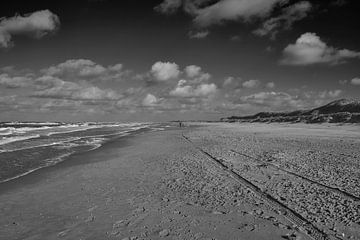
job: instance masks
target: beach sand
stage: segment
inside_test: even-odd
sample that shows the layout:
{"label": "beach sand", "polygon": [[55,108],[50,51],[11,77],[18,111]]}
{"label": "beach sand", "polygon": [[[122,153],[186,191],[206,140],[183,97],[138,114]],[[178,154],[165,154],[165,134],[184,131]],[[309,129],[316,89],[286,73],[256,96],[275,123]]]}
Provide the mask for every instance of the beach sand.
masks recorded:
{"label": "beach sand", "polygon": [[194,123],[194,126],[164,131],[145,133],[111,142],[96,150],[72,156],[67,160],[52,167],[45,168],[18,179],[0,185],[0,239],[180,239],[297,239],[360,239],[360,214],[359,210],[360,184],[359,150],[360,146],[360,130],[358,126],[262,124]]}

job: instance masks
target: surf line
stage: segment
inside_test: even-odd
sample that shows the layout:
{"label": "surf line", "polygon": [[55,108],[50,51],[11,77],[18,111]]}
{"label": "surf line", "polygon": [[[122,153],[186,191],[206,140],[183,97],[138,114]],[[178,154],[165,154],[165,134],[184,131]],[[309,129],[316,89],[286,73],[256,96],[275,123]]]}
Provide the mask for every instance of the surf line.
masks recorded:
{"label": "surf line", "polygon": [[[284,204],[280,202],[270,195],[264,192],[250,181],[243,177],[239,174],[234,171],[227,166],[220,160],[210,154],[194,144],[189,138],[182,134],[183,139],[185,139],[192,146],[199,151],[204,155],[210,160],[225,171],[238,182],[242,185],[249,189],[268,204],[272,209],[277,210],[281,213],[285,213],[282,215],[299,228],[297,229],[307,234],[311,238],[315,240],[330,240],[329,236],[324,232],[319,229],[315,226],[308,220],[303,217],[298,213]],[[336,239],[341,239],[335,236],[334,236]]]}

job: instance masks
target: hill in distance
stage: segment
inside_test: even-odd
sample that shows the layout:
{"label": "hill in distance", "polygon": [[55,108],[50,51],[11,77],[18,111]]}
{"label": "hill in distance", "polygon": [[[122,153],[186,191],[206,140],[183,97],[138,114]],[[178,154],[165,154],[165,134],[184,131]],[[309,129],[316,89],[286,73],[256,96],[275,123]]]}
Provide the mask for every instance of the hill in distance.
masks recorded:
{"label": "hill in distance", "polygon": [[353,99],[341,99],[329,103],[323,106],[316,108],[308,110],[301,110],[286,112],[261,112],[254,115],[244,116],[233,116],[221,119],[221,121],[228,122],[290,122],[294,123],[298,122],[311,123],[323,123],[327,122],[332,123],[360,123],[360,101]]}

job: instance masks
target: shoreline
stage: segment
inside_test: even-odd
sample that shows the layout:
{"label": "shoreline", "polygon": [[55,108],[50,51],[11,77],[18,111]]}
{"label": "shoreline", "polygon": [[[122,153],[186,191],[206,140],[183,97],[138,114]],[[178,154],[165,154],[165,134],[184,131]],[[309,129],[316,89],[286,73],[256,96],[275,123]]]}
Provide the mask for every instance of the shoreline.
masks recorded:
{"label": "shoreline", "polygon": [[[94,147],[94,149],[91,149],[86,151],[75,153],[77,152],[73,153],[66,154],[63,156],[56,157],[56,159],[62,159],[59,161],[45,166],[41,166],[39,167],[34,169],[30,169],[30,170],[26,172],[10,178],[6,179],[0,181],[0,196],[2,192],[2,185],[10,182],[19,180],[19,184],[28,182],[30,180],[31,183],[31,178],[23,181],[19,179],[21,179],[31,174],[31,175],[43,169],[44,173],[46,173],[46,169],[50,169],[62,164],[65,162],[74,160],[71,158],[75,158],[78,163],[80,157],[81,160],[83,154],[90,154],[95,151],[99,149],[99,148],[106,147],[107,144],[111,144],[113,142],[117,142],[122,140],[123,139],[134,137],[141,134],[152,131],[152,129],[140,129],[134,131],[130,133],[123,133],[126,135],[113,134],[115,135],[119,135],[119,136],[102,144],[102,145]],[[43,147],[43,145],[40,146],[32,147],[33,148]],[[47,145],[51,147],[52,144]],[[80,131],[82,130],[78,130],[76,131]]]}

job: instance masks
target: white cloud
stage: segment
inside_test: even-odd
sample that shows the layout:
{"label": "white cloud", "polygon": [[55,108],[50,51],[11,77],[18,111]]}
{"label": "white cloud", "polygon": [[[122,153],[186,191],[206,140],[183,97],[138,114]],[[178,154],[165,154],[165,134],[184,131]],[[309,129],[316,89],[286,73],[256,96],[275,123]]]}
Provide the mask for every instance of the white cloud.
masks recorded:
{"label": "white cloud", "polygon": [[340,96],[343,92],[343,91],[338,89],[336,90],[331,90],[327,91],[327,90],[319,92],[318,96],[320,97],[318,98],[336,98]]}
{"label": "white cloud", "polygon": [[266,85],[267,88],[271,89],[275,87],[275,83],[273,82],[268,82]]}
{"label": "white cloud", "polygon": [[308,109],[323,105],[332,101],[337,98],[342,94],[342,90],[307,91],[298,89],[291,94],[286,92],[280,92],[270,91],[260,92],[245,96],[243,96],[236,100],[236,98],[230,105],[230,107],[235,106],[239,106],[240,109],[244,108],[245,105],[247,108],[243,110],[253,113],[257,113],[263,111],[291,111],[303,109]]}
{"label": "white cloud", "polygon": [[154,8],[155,10],[164,14],[170,14],[176,11],[182,4],[182,0],[164,0],[163,2]]}
{"label": "white cloud", "polygon": [[115,72],[119,72],[123,70],[123,65],[119,63],[118,64],[112,65],[108,67],[109,70]]}
{"label": "white cloud", "polygon": [[310,2],[306,1],[302,1],[294,4],[288,7],[284,8],[279,16],[271,18],[265,21],[260,28],[254,31],[253,33],[260,36],[265,36],[270,35],[272,39],[276,39],[275,38],[278,32],[282,29],[291,29],[294,22],[301,20],[308,16],[308,13],[312,10],[312,6]]}
{"label": "white cloud", "polygon": [[213,94],[217,92],[217,86],[213,83],[209,83],[211,84],[201,84],[194,90],[195,96],[207,96]]}
{"label": "white cloud", "polygon": [[257,93],[242,97],[240,98],[244,101],[251,101],[258,104],[262,104],[266,103],[268,99],[273,98],[271,99],[278,98],[288,98],[292,97],[288,94],[283,92],[260,92],[258,93]]}
{"label": "white cloud", "polygon": [[192,39],[203,39],[207,37],[210,33],[209,31],[202,31],[196,32],[190,31],[189,33],[189,37]]}
{"label": "white cloud", "polygon": [[211,76],[209,73],[206,73],[202,71],[201,67],[194,65],[189,65],[191,66],[187,66],[184,70],[185,74],[188,79],[188,83],[193,84],[205,83],[206,82],[210,80]]}
{"label": "white cloud", "polygon": [[228,77],[224,80],[223,85],[223,87],[229,87],[233,85],[234,83],[235,82],[233,77]]}
{"label": "white cloud", "polygon": [[236,89],[240,87],[241,85],[241,80],[242,82],[241,78],[227,77],[224,81],[222,85],[224,87],[222,88],[232,89]]}
{"label": "white cloud", "polygon": [[0,18],[0,47],[7,48],[13,46],[12,37],[14,35],[27,35],[36,38],[40,38],[46,35],[55,31],[59,27],[60,23],[58,16],[48,10],[41,10],[23,16],[17,15],[13,17],[9,18]]}
{"label": "white cloud", "polygon": [[121,95],[110,89],[101,89],[98,87],[94,86],[90,86],[86,88],[83,88],[80,90],[74,92],[72,96],[72,99],[87,100],[117,100],[122,97]]}
{"label": "white cloud", "polygon": [[157,62],[152,66],[151,71],[152,76],[154,77],[156,81],[163,82],[173,79],[177,78],[180,74],[179,66],[175,63],[165,62],[158,61],[160,62]]}
{"label": "white cloud", "polygon": [[143,99],[142,104],[144,106],[149,107],[154,106],[158,103],[158,99],[156,98],[157,97],[151,94],[147,94],[145,98]]}
{"label": "white cloud", "polygon": [[261,18],[267,16],[273,9],[277,4],[287,2],[283,0],[220,0],[214,4],[203,8],[195,8],[194,12],[196,15],[194,22],[198,25],[206,27],[214,24],[218,24],[224,21],[235,20],[242,19],[248,21],[252,18],[257,17]]}
{"label": "white cloud", "polygon": [[51,76],[43,76],[35,80],[43,89],[34,93],[32,97],[47,98],[61,99],[82,100],[97,100],[112,101],[120,99],[123,96],[110,89],[101,89],[97,87],[90,84],[79,84],[74,82],[64,81],[59,78]]}
{"label": "white cloud", "polygon": [[243,82],[242,85],[244,88],[255,88],[259,86],[261,82],[258,80],[250,80]]}
{"label": "white cloud", "polygon": [[52,67],[43,70],[44,73],[49,75],[56,76],[63,75],[68,73],[72,73],[80,77],[86,77],[99,75],[105,72],[107,70],[102,66],[97,64],[90,60],[84,59],[71,59]]}
{"label": "white cloud", "polygon": [[228,103],[225,101],[223,101],[227,108],[232,109],[239,109],[252,114],[257,113],[263,111],[291,111],[303,109],[308,109],[323,105],[340,97],[344,92],[338,89],[333,90],[313,91],[312,90],[308,91],[303,89],[293,89],[288,92],[264,91],[244,96],[235,95],[230,98]]}
{"label": "white cloud", "polygon": [[193,84],[196,84],[204,82],[207,82],[211,77],[212,76],[208,73],[203,72],[201,67],[194,65],[190,65],[186,67],[185,67],[184,71],[186,75],[187,78],[189,78],[189,80],[187,80]]}
{"label": "white cloud", "polygon": [[219,0],[214,3],[208,0],[184,1],[182,2],[178,0],[165,0],[160,4],[155,9],[162,13],[169,14],[173,13],[183,5],[184,10],[191,15],[194,16],[194,23],[199,26],[203,27],[207,27],[215,24],[219,24],[225,21],[235,21],[241,19],[245,21],[249,21],[253,18],[262,18],[267,16],[277,5],[281,5],[288,2],[288,0]]}
{"label": "white cloud", "polygon": [[360,78],[355,78],[351,79],[350,83],[353,85],[360,85]]}
{"label": "white cloud", "polygon": [[201,67],[194,65],[190,65],[186,67],[185,68],[184,70],[187,76],[187,77],[192,78],[199,76],[201,73],[201,69],[202,71]]}
{"label": "white cloud", "polygon": [[0,75],[0,86],[4,86],[8,88],[18,88],[30,86],[31,84],[32,79],[30,77],[26,76],[10,76],[9,74],[5,73],[1,74]]}
{"label": "white cloud", "polygon": [[280,63],[284,65],[308,65],[320,63],[335,64],[345,63],[346,59],[355,58],[360,58],[360,52],[357,52],[345,49],[338,50],[338,49],[328,46],[314,33],[305,33],[300,36],[297,40],[295,44],[291,44],[286,47],[283,51],[283,57]]}
{"label": "white cloud", "polygon": [[84,79],[89,80],[93,79],[94,80],[121,80],[127,72],[123,70],[123,64],[117,64],[105,67],[90,60],[86,59],[71,59],[61,63],[42,70],[42,72],[46,75],[61,77],[65,80],[71,81],[75,81]]}
{"label": "white cloud", "polygon": [[197,86],[188,85],[184,85],[188,83],[187,82],[186,80],[180,80],[177,85],[176,88],[171,91],[170,92],[170,96],[186,98],[193,97],[206,97],[210,95],[215,94],[218,90],[216,85],[213,83],[208,84],[204,83],[201,84]]}

